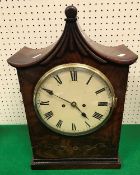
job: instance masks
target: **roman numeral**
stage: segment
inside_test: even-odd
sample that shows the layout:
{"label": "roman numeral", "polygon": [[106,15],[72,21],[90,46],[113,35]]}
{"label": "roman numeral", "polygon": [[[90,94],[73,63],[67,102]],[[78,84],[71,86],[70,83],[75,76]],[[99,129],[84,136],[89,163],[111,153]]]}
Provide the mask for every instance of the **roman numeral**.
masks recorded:
{"label": "roman numeral", "polygon": [[61,126],[63,122],[62,120],[59,120],[57,124],[56,123],[56,127],[61,128]]}
{"label": "roman numeral", "polygon": [[46,102],[42,101],[41,100],[40,105],[49,105],[49,101],[44,101]]}
{"label": "roman numeral", "polygon": [[106,88],[103,88],[95,92],[96,94],[96,95],[106,90],[104,89]]}
{"label": "roman numeral", "polygon": [[77,71],[70,71],[70,73],[72,81],[77,81]]}
{"label": "roman numeral", "polygon": [[86,125],[89,127],[91,127],[90,124],[85,121]]}
{"label": "roman numeral", "polygon": [[72,130],[76,130],[76,126],[73,122],[72,125]]}
{"label": "roman numeral", "polygon": [[93,117],[100,120],[103,116],[103,115],[96,112],[93,114]]}
{"label": "roman numeral", "polygon": [[108,106],[108,102],[98,102],[98,106]]}
{"label": "roman numeral", "polygon": [[92,74],[86,83],[88,85],[91,80],[93,76],[93,74]]}
{"label": "roman numeral", "polygon": [[51,111],[46,113],[45,114],[45,118],[47,118],[47,120],[51,118],[53,116],[53,112]]}
{"label": "roman numeral", "polygon": [[54,79],[60,84],[62,84],[62,82],[59,76],[57,75],[53,77],[55,78]]}

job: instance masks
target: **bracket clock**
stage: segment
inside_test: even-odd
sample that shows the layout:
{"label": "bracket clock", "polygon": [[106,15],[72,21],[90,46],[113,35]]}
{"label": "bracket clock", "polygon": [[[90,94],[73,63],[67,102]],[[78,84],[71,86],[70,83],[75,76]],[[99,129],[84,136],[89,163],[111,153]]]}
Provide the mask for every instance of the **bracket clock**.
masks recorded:
{"label": "bracket clock", "polygon": [[59,40],[55,43],[43,49],[33,49],[25,47],[8,59],[8,63],[17,69],[20,86],[20,90],[22,94],[25,108],[32,148],[33,154],[33,159],[31,165],[32,169],[52,169],[97,168],[120,168],[120,162],[118,156],[118,152],[120,135],[123,112],[129,65],[136,61],[137,56],[124,45],[120,45],[115,47],[108,47],[97,43],[88,38],[79,28],[76,22],[77,9],[73,6],[68,6],[65,11],[66,17],[65,22],[66,22],[64,30]]}

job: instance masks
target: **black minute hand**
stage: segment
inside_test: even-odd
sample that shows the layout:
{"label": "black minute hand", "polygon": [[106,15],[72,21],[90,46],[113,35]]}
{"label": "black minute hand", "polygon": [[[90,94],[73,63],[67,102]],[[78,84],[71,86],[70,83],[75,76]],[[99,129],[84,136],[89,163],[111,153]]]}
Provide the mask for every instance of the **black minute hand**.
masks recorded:
{"label": "black minute hand", "polygon": [[50,95],[54,95],[53,91],[45,88],[41,88],[48,93]]}
{"label": "black minute hand", "polygon": [[71,104],[71,102],[61,97],[60,97],[53,93],[53,91],[45,88],[41,88],[49,94],[49,95],[53,95],[67,102]]}
{"label": "black minute hand", "polygon": [[53,91],[45,88],[41,88],[48,93],[50,95],[56,96],[56,97],[65,101],[68,103],[70,103],[72,107],[73,107],[80,111],[81,115],[86,118],[87,118],[86,114],[79,109],[79,107],[78,107],[76,102],[71,102],[61,97],[56,95],[56,94],[53,93]]}

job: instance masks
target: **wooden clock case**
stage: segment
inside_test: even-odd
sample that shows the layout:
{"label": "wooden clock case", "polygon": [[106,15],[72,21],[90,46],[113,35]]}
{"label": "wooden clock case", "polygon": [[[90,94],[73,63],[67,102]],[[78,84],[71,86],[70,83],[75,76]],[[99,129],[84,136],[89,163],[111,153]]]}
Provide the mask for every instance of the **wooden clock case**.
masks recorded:
{"label": "wooden clock case", "polygon": [[[31,165],[32,169],[47,169],[92,168],[120,168],[120,162],[118,156],[118,152],[122,119],[123,113],[125,96],[127,84],[127,80],[129,68],[129,65],[135,62],[138,57],[124,45],[120,45],[115,47],[109,47],[98,44],[87,37],[78,27],[76,21],[77,9],[73,6],[66,7],[65,13],[67,18],[65,20],[66,22],[64,30],[59,40],[48,47],[41,49],[33,49],[24,47],[14,55],[8,59],[8,63],[17,69],[20,86],[20,90],[22,94],[25,108],[29,131],[33,154],[33,160]],[[117,104],[112,115],[105,125],[96,131],[88,135],[75,137],[65,136],[55,133],[43,125],[38,118],[33,105],[33,94],[36,84],[42,75],[55,66],[67,63],[79,63],[86,64],[98,69],[105,74],[112,84],[114,88],[117,99]]]}

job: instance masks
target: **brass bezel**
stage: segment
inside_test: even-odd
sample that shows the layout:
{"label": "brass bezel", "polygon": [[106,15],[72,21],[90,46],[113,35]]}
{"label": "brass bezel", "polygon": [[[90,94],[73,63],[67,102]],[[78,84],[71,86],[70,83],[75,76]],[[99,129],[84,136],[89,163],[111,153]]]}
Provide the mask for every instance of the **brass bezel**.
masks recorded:
{"label": "brass bezel", "polygon": [[[51,69],[47,72],[41,77],[36,85],[34,90],[33,101],[34,107],[38,117],[45,126],[51,130],[62,135],[71,136],[80,136],[85,135],[91,133],[95,131],[104,125],[110,117],[112,113],[115,106],[116,106],[117,98],[115,96],[114,90],[112,85],[108,78],[100,71],[97,69],[88,65],[77,63],[68,63],[70,64],[65,64],[57,66]],[[108,85],[110,92],[112,95],[112,105],[109,112],[108,116],[97,126],[94,128],[90,129],[90,130],[77,133],[70,133],[61,131],[56,129],[49,125],[43,120],[38,111],[36,101],[36,95],[38,90],[41,85],[45,80],[45,79],[53,73],[59,70],[61,70],[73,68],[78,68],[76,67],[84,69],[89,70],[95,73],[100,77],[102,78],[104,82]]]}

